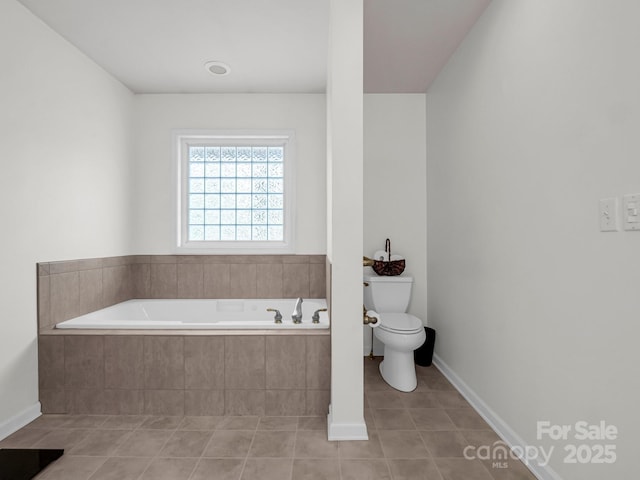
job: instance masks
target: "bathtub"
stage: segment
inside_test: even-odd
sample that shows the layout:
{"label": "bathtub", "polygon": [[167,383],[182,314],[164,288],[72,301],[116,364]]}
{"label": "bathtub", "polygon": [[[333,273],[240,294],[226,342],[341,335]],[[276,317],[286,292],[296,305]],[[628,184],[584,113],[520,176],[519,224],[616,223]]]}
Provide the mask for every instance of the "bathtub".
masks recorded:
{"label": "bathtub", "polygon": [[[326,299],[304,299],[302,324],[294,324],[291,318],[296,299],[139,299],[127,301],[56,324],[56,329],[77,329],[190,330],[274,330],[282,329],[293,330],[329,329],[329,318],[327,312],[319,312],[319,324],[312,323],[312,316],[315,311],[326,307]],[[266,309],[278,309],[282,315],[282,324],[274,323],[274,313]]]}

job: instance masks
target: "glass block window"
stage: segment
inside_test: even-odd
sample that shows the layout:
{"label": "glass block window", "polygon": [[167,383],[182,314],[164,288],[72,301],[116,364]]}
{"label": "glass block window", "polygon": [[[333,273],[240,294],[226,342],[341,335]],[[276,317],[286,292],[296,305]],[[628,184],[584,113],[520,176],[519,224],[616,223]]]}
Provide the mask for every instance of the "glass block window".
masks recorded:
{"label": "glass block window", "polygon": [[251,246],[278,247],[290,244],[290,204],[291,190],[288,186],[291,182],[291,133],[284,135],[243,135],[183,136],[180,141],[181,173],[181,237],[179,242],[181,246],[204,248]]}

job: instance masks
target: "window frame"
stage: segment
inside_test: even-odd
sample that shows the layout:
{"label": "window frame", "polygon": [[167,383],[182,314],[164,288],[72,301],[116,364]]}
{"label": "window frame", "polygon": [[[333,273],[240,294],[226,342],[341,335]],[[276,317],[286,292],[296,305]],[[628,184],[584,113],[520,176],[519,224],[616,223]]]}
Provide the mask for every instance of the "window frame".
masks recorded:
{"label": "window frame", "polygon": [[[174,130],[173,137],[176,178],[173,182],[176,190],[176,203],[174,224],[176,228],[176,237],[175,248],[177,253],[226,254],[224,253],[248,254],[295,253],[295,215],[293,210],[295,203],[295,131],[291,130]],[[227,146],[231,145],[254,146],[269,146],[276,145],[284,147],[283,170],[284,179],[283,186],[283,241],[237,240],[212,240],[192,241],[188,240],[188,200],[189,164],[188,153],[189,147],[198,145]]]}

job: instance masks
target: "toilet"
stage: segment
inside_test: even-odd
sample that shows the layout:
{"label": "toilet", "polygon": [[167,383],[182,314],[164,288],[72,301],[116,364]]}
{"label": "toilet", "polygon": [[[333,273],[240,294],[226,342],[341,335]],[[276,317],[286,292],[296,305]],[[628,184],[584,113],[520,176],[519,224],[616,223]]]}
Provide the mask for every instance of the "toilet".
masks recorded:
{"label": "toilet", "polygon": [[374,310],[380,316],[380,323],[373,331],[376,338],[381,341],[384,346],[384,358],[380,365],[379,369],[383,379],[393,388],[405,392],[413,391],[417,385],[417,381],[414,362],[414,350],[421,346],[427,337],[421,319],[406,313],[410,301],[413,278],[406,276],[380,276],[373,274],[364,276],[364,305],[367,310]]}

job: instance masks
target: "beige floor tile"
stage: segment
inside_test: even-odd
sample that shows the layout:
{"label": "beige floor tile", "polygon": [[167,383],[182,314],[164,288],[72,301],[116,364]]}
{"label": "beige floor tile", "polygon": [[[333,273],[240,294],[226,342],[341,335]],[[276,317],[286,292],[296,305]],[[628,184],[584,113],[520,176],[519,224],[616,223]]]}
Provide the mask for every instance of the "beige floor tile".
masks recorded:
{"label": "beige floor tile", "polygon": [[379,372],[379,366],[381,362],[383,357],[374,357],[373,359],[369,357],[365,357],[364,362],[364,368],[365,376],[370,375],[374,375]]}
{"label": "beige floor tile", "polygon": [[379,438],[377,431],[369,431],[369,440],[365,441],[346,441],[338,442],[339,458],[352,459],[377,458],[385,457]]}
{"label": "beige floor tile", "polygon": [[403,408],[402,393],[394,390],[392,391],[377,391],[367,392],[365,396],[368,407],[373,409],[378,408]]}
{"label": "beige floor tile", "polygon": [[289,431],[293,431],[297,430],[298,424],[298,417],[292,416],[269,416],[265,417],[261,417],[258,424],[257,429],[260,430],[272,430]]}
{"label": "beige floor tile", "polygon": [[462,434],[456,431],[422,431],[420,433],[424,443],[432,457],[463,457],[464,449],[468,446],[468,442]]}
{"label": "beige floor tile", "polygon": [[322,430],[326,431],[327,427],[327,421],[325,416],[302,416],[298,418],[298,430]]}
{"label": "beige floor tile", "polygon": [[164,457],[200,457],[204,451],[213,433],[209,431],[178,430],[174,432],[160,452],[159,456]]}
{"label": "beige floor tile", "polygon": [[29,428],[52,429],[59,428],[69,421],[69,415],[63,414],[46,414],[42,415],[24,427]]}
{"label": "beige floor tile", "polygon": [[259,422],[260,417],[256,416],[224,416],[222,422],[218,425],[217,429],[222,430],[255,430]]}
{"label": "beige floor tile", "polygon": [[68,415],[68,421],[61,426],[64,428],[98,428],[109,418],[105,415]]}
{"label": "beige floor tile", "polygon": [[204,457],[231,457],[244,458],[249,451],[255,431],[231,430],[218,430],[213,432],[212,436],[203,454]]}
{"label": "beige floor tile", "polygon": [[328,441],[326,431],[315,430],[317,431],[308,430],[306,431],[298,431],[297,434],[295,444],[295,458],[317,458],[338,457],[338,443]]}
{"label": "beige floor tile", "polygon": [[442,391],[437,391],[431,392],[435,399],[438,407],[447,408],[462,408],[469,407],[469,403],[456,391],[452,391],[444,390]]}
{"label": "beige floor tile", "polygon": [[417,430],[450,430],[455,429],[455,426],[451,419],[447,414],[445,410],[440,408],[421,408],[417,409],[409,409],[408,412],[416,426]]}
{"label": "beige floor tile", "polygon": [[425,458],[429,457],[429,453],[423,443],[419,432],[415,431],[402,431],[382,430],[378,432],[383,451],[386,458]]}
{"label": "beige floor tile", "polygon": [[293,459],[252,458],[246,460],[241,480],[290,480],[292,477],[292,467]]}
{"label": "beige floor tile", "polygon": [[147,418],[146,416],[138,415],[119,415],[115,416],[111,416],[107,418],[100,428],[105,429],[134,429],[139,427]]}
{"label": "beige floor tile", "polygon": [[138,430],[131,433],[131,435],[125,439],[115,452],[114,456],[155,457],[168,441],[173,432],[172,430]]}
{"label": "beige floor tile", "polygon": [[377,376],[365,376],[365,381],[364,389],[365,393],[380,391],[395,392],[396,390],[386,383],[378,372]]}
{"label": "beige floor tile", "polygon": [[341,459],[340,462],[341,476],[342,480],[391,480],[391,476],[389,470],[386,460],[380,459],[368,459],[364,460],[346,459]]}
{"label": "beige floor tile", "polygon": [[146,418],[139,428],[144,429],[174,430],[179,426],[183,419],[183,417],[177,416],[150,416]]}
{"label": "beige floor tile", "polygon": [[33,448],[58,449],[64,449],[67,451],[84,439],[90,432],[90,430],[84,429],[57,429],[52,431],[34,444]]}
{"label": "beige floor tile", "polygon": [[225,417],[219,416],[186,416],[182,421],[178,427],[178,430],[215,430],[223,421]]}
{"label": "beige floor tile", "polygon": [[442,376],[422,376],[418,377],[418,385],[416,391],[455,391],[455,389],[451,383]]}
{"label": "beige floor tile", "polygon": [[377,426],[375,420],[372,409],[370,408],[365,408],[364,411],[364,419],[368,430],[376,430]]}
{"label": "beige floor tile", "polygon": [[107,457],[79,457],[64,455],[61,458],[46,468],[44,472],[36,477],[37,480],[87,480],[107,459]]}
{"label": "beige floor tile", "polygon": [[0,448],[30,448],[47,436],[53,430],[46,429],[24,428],[17,431],[0,442]]}
{"label": "beige floor tile", "polygon": [[294,459],[293,464],[293,480],[340,480],[339,462],[338,459],[332,458],[325,459]]}
{"label": "beige floor tile", "polygon": [[293,457],[295,441],[296,441],[296,433],[288,431],[257,431],[254,436],[252,444],[249,451],[249,457]]}
{"label": "beige floor tile", "polygon": [[119,446],[132,432],[128,430],[103,430],[99,429],[92,431],[81,441],[68,451],[70,455],[106,456],[112,455]]}
{"label": "beige floor tile", "polygon": [[469,430],[480,429],[490,429],[489,425],[482,418],[474,409],[470,407],[465,408],[447,409],[445,411],[457,428]]}
{"label": "beige floor tile", "polygon": [[371,409],[375,420],[376,428],[379,430],[412,430],[417,429],[415,425],[406,409],[397,409],[399,408],[391,409],[380,409],[375,408]]}
{"label": "beige floor tile", "polygon": [[364,377],[367,379],[378,377],[380,376],[379,367],[381,361],[372,360],[368,357],[366,357],[363,364],[364,370]]}
{"label": "beige floor tile", "polygon": [[[442,392],[410,392],[402,395],[402,403],[404,408],[423,408],[440,407],[441,405],[437,399],[437,394]],[[443,393],[449,393],[448,391]],[[452,406],[458,406],[457,404]]]}
{"label": "beige floor tile", "polygon": [[90,480],[137,480],[144,471],[151,460],[147,458],[127,458],[113,457],[106,460],[103,464],[90,478]]}
{"label": "beige floor tile", "polygon": [[190,480],[238,480],[242,472],[243,466],[245,462],[244,459],[214,459],[203,458],[199,462]]}
{"label": "beige floor tile", "polygon": [[388,463],[392,476],[394,480],[441,480],[442,478],[433,459],[388,459]]}
{"label": "beige floor tile", "polygon": [[462,458],[438,458],[434,460],[443,479],[444,480],[493,480],[491,476],[482,463],[478,460],[469,460]]}
{"label": "beige floor tile", "polygon": [[431,376],[442,377],[442,374],[438,371],[436,367],[432,365],[427,367],[422,367],[418,365],[416,365],[416,375],[419,376]]}
{"label": "beige floor tile", "polygon": [[198,460],[194,458],[155,458],[150,463],[139,480],[188,480],[195,468]]}

